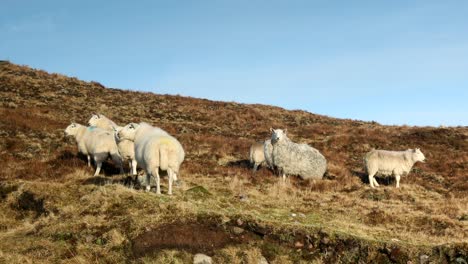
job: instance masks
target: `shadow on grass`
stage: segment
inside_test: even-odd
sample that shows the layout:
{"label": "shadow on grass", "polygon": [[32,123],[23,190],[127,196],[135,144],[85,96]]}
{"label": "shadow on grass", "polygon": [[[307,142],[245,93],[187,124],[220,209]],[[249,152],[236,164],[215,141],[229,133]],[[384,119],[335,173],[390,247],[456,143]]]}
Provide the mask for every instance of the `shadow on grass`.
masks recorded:
{"label": "shadow on grass", "polygon": [[84,185],[91,185],[102,186],[112,184],[119,184],[123,185],[127,187],[131,187],[133,188],[136,184],[136,180],[134,176],[125,176],[120,176],[112,177],[98,176],[94,177],[94,176],[91,177],[82,181],[83,186]]}
{"label": "shadow on grass", "polygon": [[[392,176],[374,176],[375,180],[376,179],[379,184],[388,186],[389,185],[394,185],[395,183],[395,178],[392,174]],[[363,184],[369,185],[369,180],[368,175],[366,172],[354,170],[352,172],[351,170],[352,174],[353,175],[359,178]]]}
{"label": "shadow on grass", "polygon": [[252,169],[252,167],[249,160],[237,160],[235,161],[231,161],[226,164],[227,167],[236,167],[243,168]]}

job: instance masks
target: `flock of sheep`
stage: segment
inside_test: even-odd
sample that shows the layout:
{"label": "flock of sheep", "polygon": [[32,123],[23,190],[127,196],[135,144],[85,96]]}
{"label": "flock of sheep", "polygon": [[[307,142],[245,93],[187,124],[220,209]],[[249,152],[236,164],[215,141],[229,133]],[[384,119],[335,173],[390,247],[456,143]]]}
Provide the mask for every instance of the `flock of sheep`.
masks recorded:
{"label": "flock of sheep", "polygon": [[[251,146],[249,156],[255,173],[259,165],[266,163],[267,167],[282,175],[284,181],[287,175],[296,175],[304,179],[322,179],[327,169],[327,162],[324,156],[316,149],[306,144],[300,144],[292,142],[286,135],[287,130],[275,129],[269,128],[272,133],[271,139],[261,142],[256,142]],[[409,173],[413,165],[418,161],[425,162],[425,157],[419,148],[401,151],[372,150],[366,154],[364,158],[365,168],[368,174],[369,182],[372,188],[379,186],[374,176],[378,174],[386,176],[394,175],[396,179],[396,187],[399,188],[400,177]]]}
{"label": "flock of sheep", "polygon": [[185,153],[182,146],[178,140],[167,133],[166,131],[143,122],[138,124],[132,123],[122,127],[103,115],[95,114],[90,119],[87,127],[76,123],[72,123],[66,128],[65,133],[68,136],[73,136],[77,143],[79,152],[87,156],[89,167],[91,158],[95,161],[96,167],[95,176],[99,175],[102,164],[110,155],[113,160],[120,168],[120,172],[123,174],[122,162],[128,160],[132,175],[136,175],[137,165],[145,171],[148,185],[145,190],[150,191],[150,184],[151,177],[155,177],[157,192],[160,195],[160,179],[159,170],[167,172],[169,180],[168,191],[168,195],[172,194],[172,182],[177,179],[179,173],[179,169],[185,157]]}
{"label": "flock of sheep", "polygon": [[[65,130],[66,136],[73,136],[77,143],[79,152],[87,156],[89,167],[92,159],[96,165],[94,176],[99,175],[103,161],[110,156],[123,174],[122,162],[128,162],[131,170],[131,174],[137,176],[137,165],[146,172],[146,191],[150,190],[151,177],[154,177],[156,184],[156,192],[160,195],[160,171],[165,171],[168,176],[168,194],[172,195],[172,183],[178,179],[180,167],[185,157],[184,149],[178,140],[163,130],[145,123],[130,123],[123,127],[119,126],[113,121],[101,114],[95,114],[88,120],[88,127],[73,122]],[[266,163],[267,167],[281,174],[284,181],[287,175],[296,175],[303,179],[322,179],[327,169],[327,160],[318,150],[306,144],[299,144],[292,141],[287,137],[287,130],[277,129],[271,129],[271,139],[253,144],[250,149],[250,161],[255,172],[259,165]],[[414,163],[419,161],[424,162],[425,158],[422,152],[418,149],[409,149],[405,151],[372,150],[364,156],[366,170],[369,177],[369,182],[372,188],[379,186],[374,177],[377,173],[384,175],[394,175],[396,179],[396,187],[399,187],[400,176],[409,173]]]}

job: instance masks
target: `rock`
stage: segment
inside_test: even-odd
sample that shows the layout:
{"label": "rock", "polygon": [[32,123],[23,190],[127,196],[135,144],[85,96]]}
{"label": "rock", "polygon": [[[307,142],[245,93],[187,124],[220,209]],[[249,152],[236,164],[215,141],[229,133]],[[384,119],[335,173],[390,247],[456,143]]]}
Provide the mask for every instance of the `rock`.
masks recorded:
{"label": "rock", "polygon": [[422,255],[420,255],[419,260],[420,260],[420,264],[427,264],[429,261],[429,256],[424,254]]}
{"label": "rock", "polygon": [[229,217],[225,216],[223,216],[222,219],[223,224],[230,222],[231,220]]}
{"label": "rock", "polygon": [[297,248],[302,248],[304,245],[302,242],[298,241],[293,245]]}
{"label": "rock", "polygon": [[199,253],[194,256],[193,264],[212,264],[212,258],[206,255]]}
{"label": "rock", "polygon": [[260,256],[259,261],[258,259],[258,264],[269,264],[265,257],[264,256]]}
{"label": "rock", "polygon": [[18,106],[13,102],[8,102],[7,105],[8,108],[11,108],[16,109]]}
{"label": "rock", "polygon": [[239,227],[233,227],[232,230],[233,233],[237,235],[239,235],[243,233],[244,231],[244,229]]}
{"label": "rock", "polygon": [[240,194],[239,197],[240,201],[248,201],[248,196],[245,194]]}

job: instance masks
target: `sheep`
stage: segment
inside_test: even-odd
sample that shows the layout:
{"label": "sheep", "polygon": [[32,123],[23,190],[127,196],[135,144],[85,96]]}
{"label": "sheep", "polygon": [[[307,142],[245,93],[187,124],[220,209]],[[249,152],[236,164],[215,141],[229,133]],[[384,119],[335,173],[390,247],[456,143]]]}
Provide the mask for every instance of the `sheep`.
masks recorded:
{"label": "sheep", "polygon": [[273,163],[273,159],[272,154],[273,150],[273,146],[271,143],[271,139],[267,139],[269,140],[265,140],[264,143],[263,147],[264,153],[265,162],[270,169],[275,170],[275,167]]}
{"label": "sheep", "polygon": [[415,163],[419,161],[425,163],[425,157],[418,147],[415,149],[409,149],[405,151],[372,150],[365,155],[364,160],[365,168],[368,174],[370,186],[373,188],[378,187],[379,185],[374,177],[377,173],[385,176],[394,175],[396,180],[396,188],[400,188],[400,177],[409,173],[412,167]]}
{"label": "sheep", "polygon": [[250,148],[249,155],[250,164],[253,165],[253,172],[255,173],[257,170],[258,166],[264,163],[265,163],[264,147],[264,143],[262,142],[254,142]]}
{"label": "sheep", "polygon": [[155,177],[156,182],[157,194],[161,194],[160,187],[160,183],[159,170],[166,171],[169,179],[168,194],[172,196],[172,184],[175,179],[176,181],[180,166],[184,159],[185,153],[179,141],[160,128],[155,127],[143,122],[139,124],[131,123],[122,128],[118,133],[119,138],[127,139],[133,141],[135,146],[135,157],[139,165],[146,171],[147,181],[146,191],[150,190],[150,184],[151,176]]}
{"label": "sheep", "polygon": [[118,149],[111,132],[99,128],[93,127],[88,127],[75,123],[71,123],[65,130],[66,136],[73,136],[78,144],[79,151],[83,153],[88,156],[88,165],[90,160],[90,156],[94,159],[96,166],[96,170],[93,176],[98,176],[100,172],[102,166],[102,162],[110,155],[114,162],[118,165],[120,169],[120,173],[123,174],[121,158],[119,154]]}
{"label": "sheep", "polygon": [[89,126],[93,126],[106,130],[110,131],[114,131],[115,128],[119,127],[117,124],[105,116],[101,114],[93,114],[91,118],[89,119],[88,124]]}
{"label": "sheep", "polygon": [[327,167],[327,162],[324,156],[317,150],[306,144],[300,144],[292,142],[286,135],[287,130],[269,128],[272,133],[271,142],[273,146],[272,159],[273,163],[282,173],[283,177],[283,181],[285,181],[287,175],[297,175],[302,179],[322,179]]}
{"label": "sheep", "polygon": [[110,131],[112,131],[115,135],[115,140],[121,156],[123,161],[128,161],[131,172],[130,171],[131,175],[137,175],[137,163],[135,158],[134,145],[133,141],[121,139],[117,136],[118,130],[123,129],[110,119],[105,116],[101,114],[93,114],[91,118],[89,119],[88,124],[89,126],[93,126]]}

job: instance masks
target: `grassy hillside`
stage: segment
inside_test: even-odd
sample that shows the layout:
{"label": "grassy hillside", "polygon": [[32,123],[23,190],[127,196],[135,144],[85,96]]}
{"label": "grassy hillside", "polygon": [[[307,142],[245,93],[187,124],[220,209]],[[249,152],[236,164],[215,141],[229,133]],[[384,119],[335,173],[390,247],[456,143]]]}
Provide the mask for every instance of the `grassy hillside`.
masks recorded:
{"label": "grassy hillside", "polygon": [[[194,253],[210,254],[216,263],[256,263],[262,255],[271,263],[323,263],[417,262],[427,257],[434,262],[449,263],[468,259],[468,127],[446,128],[395,126],[383,126],[376,123],[331,118],[302,111],[289,111],[276,107],[261,105],[250,105],[105,88],[97,82],[85,82],[72,78],[0,61],[0,262],[12,263],[89,262],[185,263],[191,261]],[[117,171],[110,162],[103,169],[106,176],[94,178],[83,157],[79,156],[74,142],[64,137],[64,128],[72,121],[84,124],[95,111],[104,114],[119,124],[144,121],[165,129],[180,140],[187,153],[181,172],[181,183],[175,187],[173,196],[166,195],[167,180],[163,177],[162,196],[128,188],[123,185],[126,176],[115,175]],[[256,175],[252,174],[247,161],[249,144],[269,137],[269,127],[287,128],[292,141],[307,143],[320,150],[330,162],[325,180],[305,182],[291,177],[285,185],[267,169],[261,169]],[[420,147],[427,159],[427,163],[417,163],[408,177],[402,177],[400,189],[395,189],[393,178],[377,178],[382,187],[374,190],[369,188],[362,165],[362,156],[372,148],[401,150]]]}

